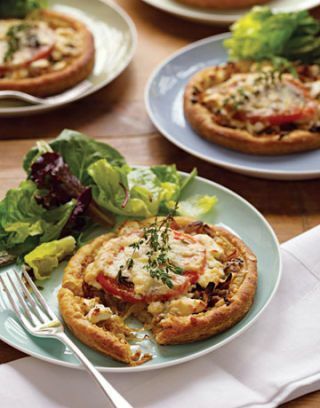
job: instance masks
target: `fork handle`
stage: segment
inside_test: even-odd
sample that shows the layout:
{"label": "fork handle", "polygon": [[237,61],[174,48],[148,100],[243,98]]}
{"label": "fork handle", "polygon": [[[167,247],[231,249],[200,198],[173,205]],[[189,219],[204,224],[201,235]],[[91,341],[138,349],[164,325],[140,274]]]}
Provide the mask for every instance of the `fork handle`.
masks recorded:
{"label": "fork handle", "polygon": [[89,373],[101,388],[107,397],[111,407],[116,408],[133,408],[118,392],[106,379],[94,366],[77,346],[73,342],[66,334],[62,332],[63,333],[57,333],[55,336],[60,340],[67,346],[68,346],[83,365]]}

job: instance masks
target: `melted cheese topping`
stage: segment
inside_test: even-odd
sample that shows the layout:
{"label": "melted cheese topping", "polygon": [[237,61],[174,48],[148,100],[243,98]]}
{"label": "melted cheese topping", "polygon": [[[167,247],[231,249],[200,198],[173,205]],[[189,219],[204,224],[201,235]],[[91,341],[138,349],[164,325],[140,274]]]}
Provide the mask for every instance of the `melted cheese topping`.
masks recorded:
{"label": "melted cheese topping", "polygon": [[81,34],[71,27],[59,26],[58,21],[55,21],[55,26],[51,26],[49,22],[44,21],[11,19],[9,20],[0,20],[0,77],[17,79],[37,76],[49,71],[57,71],[63,69],[72,59],[80,54],[82,49]]}
{"label": "melted cheese topping", "polygon": [[308,86],[289,74],[285,74],[281,76],[278,74],[273,74],[269,71],[263,71],[261,72],[239,73],[234,75],[226,81],[206,89],[202,95],[201,102],[219,118],[228,125],[239,128],[243,127],[254,132],[259,132],[270,125],[269,118],[284,115],[294,115],[300,112],[305,112],[305,114],[291,118],[290,122],[307,123],[317,120],[319,116],[318,106],[313,98],[318,92],[318,87],[315,85],[311,93]]}
{"label": "melted cheese topping", "polygon": [[[169,293],[171,289],[163,282],[152,277],[147,269],[149,247],[145,242],[140,246],[138,250],[134,250],[130,245],[140,240],[142,235],[141,230],[130,231],[126,230],[126,235],[122,235],[112,239],[104,243],[99,250],[93,262],[87,266],[85,277],[85,281],[90,285],[100,289],[101,285],[96,281],[98,273],[102,273],[109,278],[116,279],[120,269],[129,259],[133,259],[133,265],[131,269],[124,268],[122,272],[122,276],[134,284],[134,292],[139,295],[150,295],[154,294],[161,295]],[[198,283],[205,288],[209,282],[219,283],[224,277],[223,265],[216,258],[223,253],[223,248],[215,242],[215,240],[207,235],[199,234],[193,236],[185,233],[169,230],[169,243],[170,249],[168,253],[168,257],[173,264],[186,272],[192,271],[198,273],[200,277]],[[187,281],[189,277],[171,272],[169,274],[173,284],[173,288],[178,288],[184,285]]]}
{"label": "melted cheese topping", "polygon": [[217,257],[221,256],[223,253],[223,248],[212,238],[207,235],[203,234],[193,236],[206,248],[206,262],[203,273],[200,276],[197,283],[205,289],[210,282],[217,284],[224,279],[225,275],[224,271],[224,267],[222,263],[218,261]]}
{"label": "melted cheese topping", "polygon": [[9,20],[11,21],[0,22],[0,65],[4,65],[8,68],[30,63],[40,53],[52,47],[55,41],[55,32],[49,27],[47,23],[41,21],[30,24],[26,23],[26,27],[18,31],[14,35],[18,44],[16,49],[10,56],[9,38],[8,34],[12,29],[22,27],[22,23],[17,20]]}
{"label": "melted cheese topping", "polygon": [[290,112],[294,111],[298,108],[303,108],[308,101],[305,95],[303,87],[298,87],[296,81],[292,76],[287,74],[280,80],[277,76],[272,82],[262,78],[261,73],[249,73],[247,74],[235,74],[228,81],[207,90],[206,90],[203,101],[217,106],[223,109],[227,105],[238,104],[242,111],[249,115],[260,116],[270,116],[277,113]]}
{"label": "melted cheese topping", "polygon": [[165,303],[159,301],[150,303],[148,306],[148,312],[153,315],[158,315],[161,313],[170,313],[179,316],[186,316],[188,315],[202,312],[206,307],[206,303],[199,299],[194,299],[184,296]]}
{"label": "melted cheese topping", "polygon": [[306,84],[306,85],[310,91],[310,93],[313,98],[318,98],[320,95],[320,80],[316,80],[318,81],[311,82]]}

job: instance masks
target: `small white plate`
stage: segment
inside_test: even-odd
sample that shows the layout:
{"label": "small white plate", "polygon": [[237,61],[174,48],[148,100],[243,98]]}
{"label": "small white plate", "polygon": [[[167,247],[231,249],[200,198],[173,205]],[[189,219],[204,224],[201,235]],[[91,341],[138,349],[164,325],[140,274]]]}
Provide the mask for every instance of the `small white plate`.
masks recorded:
{"label": "small white plate", "polygon": [[43,112],[57,108],[82,98],[93,93],[106,85],[116,78],[127,66],[133,57],[137,41],[137,36],[134,24],[128,15],[118,6],[112,2],[99,0],[49,0],[48,4],[48,8],[76,18],[84,22],[94,35],[96,52],[95,61],[95,65],[92,74],[87,78],[93,85],[83,93],[66,101],[53,104],[49,106],[43,105],[31,105],[18,101],[0,101],[0,117],[20,116],[33,114]]}
{"label": "small white plate", "polygon": [[[249,9],[218,10],[198,8],[185,5],[174,0],[141,0],[146,3],[171,14],[190,20],[208,24],[214,24],[225,25],[230,24],[238,20],[241,16],[249,11]],[[274,11],[283,11],[287,12],[311,9],[312,8],[320,5],[320,0],[274,0],[266,4],[268,4]]]}

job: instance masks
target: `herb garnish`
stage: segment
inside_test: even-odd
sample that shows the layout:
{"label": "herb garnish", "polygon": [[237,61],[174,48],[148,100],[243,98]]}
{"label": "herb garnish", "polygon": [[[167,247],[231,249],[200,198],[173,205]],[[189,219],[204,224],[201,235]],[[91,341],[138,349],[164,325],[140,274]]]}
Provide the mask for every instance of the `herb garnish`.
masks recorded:
{"label": "herb garnish", "polygon": [[6,37],[8,41],[8,48],[5,54],[4,58],[4,62],[7,62],[11,60],[15,52],[19,49],[20,45],[21,39],[18,34],[19,33],[26,30],[30,29],[31,25],[26,23],[22,23],[20,24],[14,25],[9,28],[6,34]]}
{"label": "herb garnish", "polygon": [[[260,86],[260,90],[258,87],[253,93],[256,97],[260,94],[281,83],[284,72],[275,68],[268,70],[262,70],[258,72],[258,74],[254,80],[254,84],[256,87]],[[233,94],[230,95],[223,99],[222,103],[224,107],[229,106],[227,107],[231,108],[236,111],[250,100],[251,96],[246,90],[246,89],[240,86],[235,89]]]}
{"label": "herb garnish", "polygon": [[151,224],[143,229],[143,235],[141,239],[131,244],[130,246],[133,250],[132,256],[127,260],[125,265],[121,265],[118,272],[118,281],[122,278],[122,274],[125,269],[127,270],[132,269],[134,262],[134,253],[144,244],[148,246],[147,257],[148,255],[148,261],[144,268],[149,272],[151,277],[160,280],[170,288],[174,287],[173,286],[172,280],[169,274],[173,273],[181,275],[183,273],[183,269],[173,264],[171,260],[169,259],[168,254],[170,250],[169,235],[170,224],[177,207],[177,203],[175,207],[159,224],[157,219]]}

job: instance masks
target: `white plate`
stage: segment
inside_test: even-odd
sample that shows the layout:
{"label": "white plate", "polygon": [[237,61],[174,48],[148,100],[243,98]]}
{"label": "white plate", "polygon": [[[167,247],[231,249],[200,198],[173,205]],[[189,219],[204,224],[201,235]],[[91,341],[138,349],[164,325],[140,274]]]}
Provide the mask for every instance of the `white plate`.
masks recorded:
{"label": "white plate", "polygon": [[80,99],[97,91],[115,79],[127,66],[133,57],[137,41],[137,36],[134,24],[130,18],[121,8],[110,1],[106,0],[49,0],[48,4],[48,8],[74,17],[84,22],[92,32],[94,36],[96,51],[95,65],[92,73],[87,79],[92,83],[92,87],[83,93],[75,97],[71,98],[67,102],[53,104],[49,106],[41,105],[31,105],[18,101],[0,101],[0,117],[18,116],[29,115],[55,109],[69,103]]}
{"label": "white plate", "polygon": [[[174,0],[141,0],[146,3],[171,14],[190,20],[202,23],[223,25],[230,24],[238,20],[241,16],[249,11],[249,9],[218,10],[198,8],[184,5]],[[305,9],[310,9],[319,5],[320,5],[320,0],[273,0],[267,4],[276,11],[297,11]]]}
{"label": "white plate", "polygon": [[146,88],[145,101],[148,113],[152,121],[159,131],[170,141],[182,149],[195,156],[212,163],[240,173],[262,178],[287,180],[310,179],[320,177],[320,149],[308,152],[277,156],[260,156],[246,154],[231,150],[210,142],[200,137],[189,125],[184,116],[183,107],[183,95],[185,87],[190,78],[198,71],[206,67],[223,63],[227,61],[227,55],[223,45],[223,40],[231,34],[227,33],[201,40],[190,45],[180,50],[160,65],[152,75]]}

